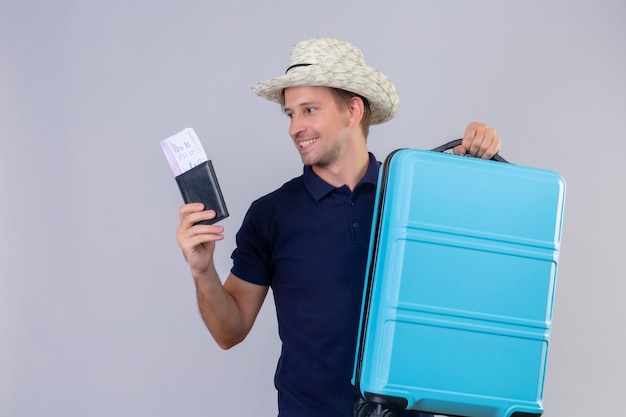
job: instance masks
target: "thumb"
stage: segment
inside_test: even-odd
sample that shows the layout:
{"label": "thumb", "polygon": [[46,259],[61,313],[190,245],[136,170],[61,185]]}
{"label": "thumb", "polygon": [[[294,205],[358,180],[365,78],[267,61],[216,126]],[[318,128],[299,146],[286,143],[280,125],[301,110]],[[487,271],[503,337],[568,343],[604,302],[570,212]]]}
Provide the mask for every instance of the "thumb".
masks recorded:
{"label": "thumb", "polygon": [[459,145],[453,148],[453,152],[454,154],[465,155],[467,152],[466,148],[462,145]]}

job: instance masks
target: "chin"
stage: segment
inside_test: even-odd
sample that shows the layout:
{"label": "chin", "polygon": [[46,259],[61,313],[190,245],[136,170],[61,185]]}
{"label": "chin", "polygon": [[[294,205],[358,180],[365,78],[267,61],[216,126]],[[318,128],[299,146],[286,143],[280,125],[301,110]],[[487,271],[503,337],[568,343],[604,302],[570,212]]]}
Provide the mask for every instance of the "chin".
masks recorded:
{"label": "chin", "polygon": [[304,166],[313,166],[317,164],[317,160],[313,158],[311,158],[305,155],[301,155],[301,160]]}

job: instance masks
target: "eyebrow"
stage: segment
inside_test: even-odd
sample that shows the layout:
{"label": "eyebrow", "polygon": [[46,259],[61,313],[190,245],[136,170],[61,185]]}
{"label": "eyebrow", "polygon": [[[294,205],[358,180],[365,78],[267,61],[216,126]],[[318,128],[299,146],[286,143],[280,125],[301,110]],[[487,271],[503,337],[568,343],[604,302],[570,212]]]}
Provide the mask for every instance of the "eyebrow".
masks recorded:
{"label": "eyebrow", "polygon": [[[293,107],[296,107],[294,108],[311,107],[318,107],[322,104],[319,102],[310,101],[307,101],[300,103]],[[283,106],[283,112],[292,111],[293,111],[293,109],[285,106]]]}

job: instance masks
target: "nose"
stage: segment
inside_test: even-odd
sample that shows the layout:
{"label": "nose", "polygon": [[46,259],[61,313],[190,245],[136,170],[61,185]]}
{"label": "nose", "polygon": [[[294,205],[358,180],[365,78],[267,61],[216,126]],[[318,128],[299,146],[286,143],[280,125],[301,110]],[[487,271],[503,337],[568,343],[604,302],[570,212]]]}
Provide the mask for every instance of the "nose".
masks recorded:
{"label": "nose", "polygon": [[292,138],[296,138],[298,134],[305,131],[306,129],[306,125],[303,117],[296,115],[298,114],[293,114],[290,121],[289,132],[289,133]]}

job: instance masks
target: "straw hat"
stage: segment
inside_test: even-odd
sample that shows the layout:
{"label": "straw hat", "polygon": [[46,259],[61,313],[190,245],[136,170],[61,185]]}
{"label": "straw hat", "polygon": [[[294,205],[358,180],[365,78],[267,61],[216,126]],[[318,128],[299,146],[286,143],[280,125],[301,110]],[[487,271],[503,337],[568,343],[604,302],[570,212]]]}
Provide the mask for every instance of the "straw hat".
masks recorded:
{"label": "straw hat", "polygon": [[253,91],[260,96],[283,105],[283,90],[288,87],[301,86],[323,86],[341,89],[358,94],[366,98],[370,104],[372,124],[380,124],[393,118],[398,111],[399,99],[395,86],[385,75],[373,68],[366,66],[362,52],[353,45],[339,40],[327,38],[317,38],[299,42],[292,47],[288,65],[285,75],[258,83],[252,87]]}

